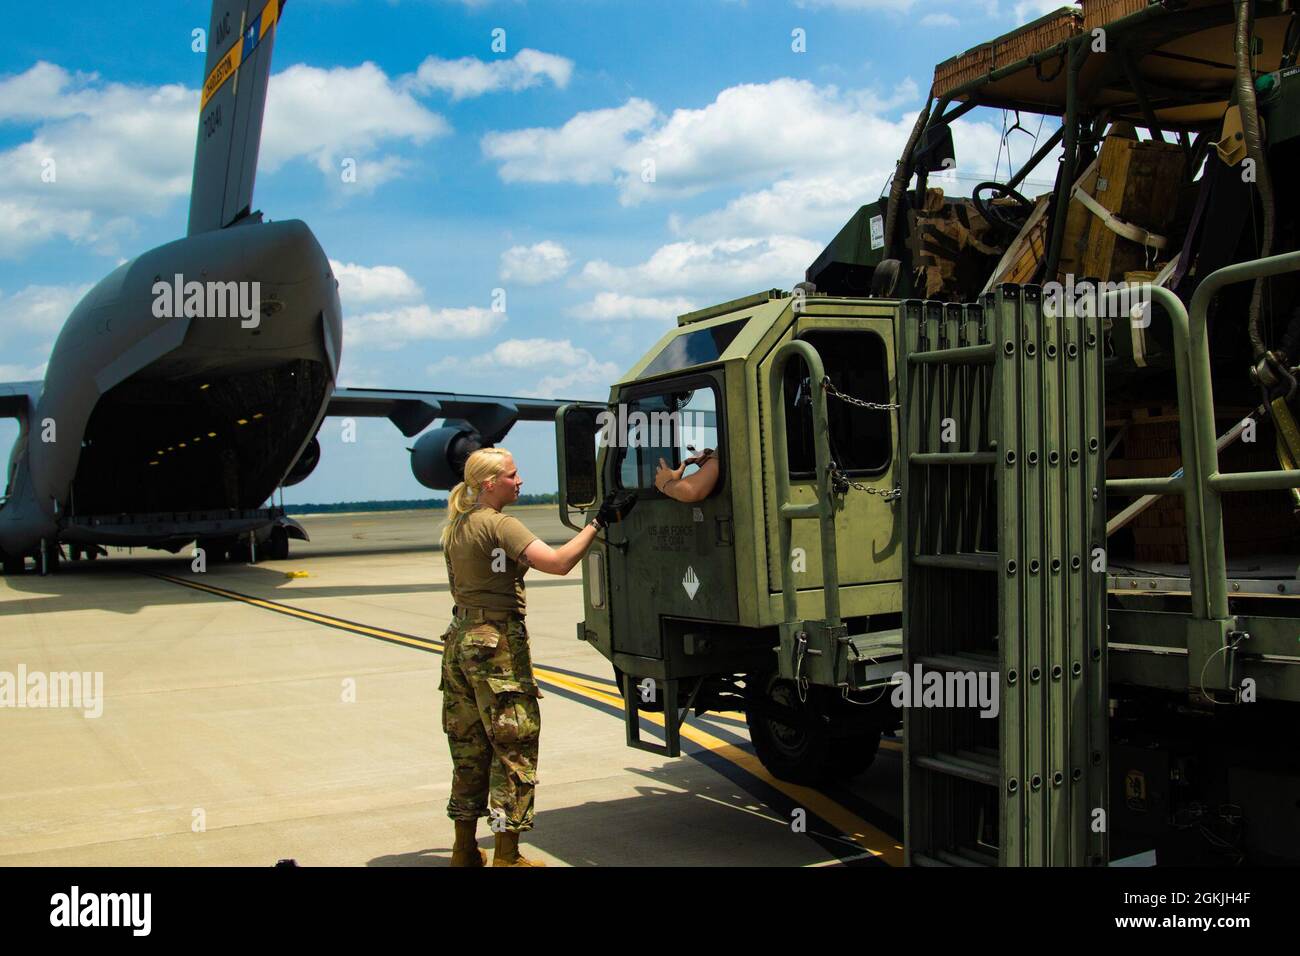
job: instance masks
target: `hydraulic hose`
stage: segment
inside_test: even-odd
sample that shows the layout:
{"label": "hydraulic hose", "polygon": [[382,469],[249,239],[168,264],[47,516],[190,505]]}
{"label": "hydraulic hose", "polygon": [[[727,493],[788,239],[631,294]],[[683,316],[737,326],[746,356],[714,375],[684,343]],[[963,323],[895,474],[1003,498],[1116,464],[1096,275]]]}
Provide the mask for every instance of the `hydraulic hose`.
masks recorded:
{"label": "hydraulic hose", "polygon": [[902,200],[911,178],[912,168],[912,154],[930,118],[933,90],[926,100],[926,105],[918,116],[900,159],[897,164],[886,209],[884,258],[899,258],[895,253],[895,238],[898,227],[898,217]]}
{"label": "hydraulic hose", "polygon": [[[1248,156],[1253,163],[1263,214],[1263,230],[1259,258],[1268,258],[1271,254],[1274,235],[1274,195],[1261,132],[1252,65],[1253,8],[1251,0],[1237,0],[1235,47],[1235,82]],[[1251,343],[1254,362],[1258,363],[1268,352],[1262,333],[1262,311],[1265,279],[1261,277],[1255,281],[1248,316],[1248,333]]]}

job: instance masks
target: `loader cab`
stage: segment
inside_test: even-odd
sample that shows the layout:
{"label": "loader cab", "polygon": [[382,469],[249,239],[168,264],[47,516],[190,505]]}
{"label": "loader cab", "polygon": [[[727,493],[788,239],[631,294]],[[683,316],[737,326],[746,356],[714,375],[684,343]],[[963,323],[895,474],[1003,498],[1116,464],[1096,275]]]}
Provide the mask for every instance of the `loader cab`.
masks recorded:
{"label": "loader cab", "polygon": [[[608,530],[608,541],[621,552],[608,570],[615,653],[660,661],[673,655],[671,628],[654,626],[664,619],[734,623],[738,616],[733,508],[727,447],[730,429],[724,407],[725,371],[715,368],[626,387],[619,396],[618,409],[632,423],[622,437],[627,440],[606,450],[604,487],[637,491],[639,503],[628,518]],[[673,469],[707,447],[721,450],[719,478],[709,495],[699,502],[683,503],[655,489],[655,476],[660,460]]]}
{"label": "loader cab", "polygon": [[[824,589],[838,587],[846,618],[866,619],[898,614],[899,535],[895,503],[898,430],[895,410],[895,302],[770,292],[687,315],[612,387],[607,406],[565,406],[557,430],[563,520],[595,507],[602,495],[621,489],[637,491],[638,503],[628,519],[610,528],[584,566],[588,602],[582,636],[618,665],[618,655],[664,662],[694,646],[687,633],[734,629],[757,647],[774,646],[763,633],[786,621],[782,576],[793,573],[799,617],[818,620],[825,615]],[[839,482],[834,497],[836,539],[829,553],[814,522],[795,521],[789,556],[781,552],[779,483],[787,481],[787,503],[799,508],[820,500],[814,456],[815,404],[822,403]],[[654,488],[659,461],[672,468],[709,447],[719,454],[719,480],[703,500],[686,504]],[[791,341],[811,345],[836,393],[833,399],[799,356],[784,363],[779,390],[769,378],[779,353]],[[777,468],[774,402],[783,405],[785,457]],[[825,574],[827,554],[835,554],[834,575]]]}

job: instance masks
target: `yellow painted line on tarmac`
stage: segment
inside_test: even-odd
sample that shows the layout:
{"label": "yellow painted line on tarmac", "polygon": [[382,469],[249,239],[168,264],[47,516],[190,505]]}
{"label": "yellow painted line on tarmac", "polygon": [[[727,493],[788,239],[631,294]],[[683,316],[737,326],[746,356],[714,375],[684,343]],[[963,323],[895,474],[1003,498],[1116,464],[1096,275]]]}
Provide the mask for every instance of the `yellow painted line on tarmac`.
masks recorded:
{"label": "yellow painted line on tarmac", "polygon": [[[869,854],[892,866],[902,866],[904,862],[903,846],[900,842],[817,790],[778,779],[770,774],[755,755],[698,727],[682,724],[680,736],[725,759],[815,814],[860,846]],[[144,572],[160,579],[304,620],[426,650],[442,651],[442,642],[418,638],[292,607],[180,577],[154,572]],[[592,700],[623,708],[622,697],[582,680],[534,665],[535,678]],[[665,725],[663,714],[642,712],[641,717],[661,727]]]}
{"label": "yellow painted line on tarmac", "polygon": [[195,581],[156,572],[143,572],[160,579],[258,607],[317,623],[427,650],[442,650],[442,642],[418,638],[380,628],[376,628],[327,615],[318,614],[277,602],[269,601]]}
{"label": "yellow painted line on tarmac", "polygon": [[[893,866],[903,866],[903,848],[900,842],[862,819],[840,804],[814,789],[786,782],[771,775],[756,756],[695,726],[683,724],[679,731],[681,736],[720,756],[783,793],[800,806],[804,807],[840,831],[870,854]],[[622,707],[623,698],[606,692],[594,690],[563,675],[535,667],[539,680],[544,674],[546,680],[580,694]],[[664,727],[664,716],[657,713],[641,713],[643,718],[659,726]]]}
{"label": "yellow painted line on tarmac", "polygon": [[[622,698],[614,691],[610,691],[613,681],[603,681],[597,678],[577,677],[571,674],[564,674],[563,679],[576,682],[592,690],[604,695],[613,695],[613,700],[622,707]],[[742,722],[746,720],[743,712],[731,711],[712,711],[703,718],[716,717],[727,718]]]}

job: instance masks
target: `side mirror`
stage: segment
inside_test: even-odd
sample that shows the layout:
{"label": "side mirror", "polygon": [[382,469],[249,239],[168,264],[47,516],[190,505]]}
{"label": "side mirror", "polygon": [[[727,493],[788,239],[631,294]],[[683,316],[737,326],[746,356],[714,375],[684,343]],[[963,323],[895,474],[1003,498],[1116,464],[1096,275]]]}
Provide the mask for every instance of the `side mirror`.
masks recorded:
{"label": "side mirror", "polygon": [[916,165],[930,172],[940,172],[954,167],[956,159],[951,126],[945,125],[927,128],[914,154]]}
{"label": "side mirror", "polygon": [[570,510],[586,510],[595,504],[597,497],[597,462],[596,435],[599,430],[598,415],[606,409],[601,407],[578,405],[564,405],[556,413],[557,436],[557,458],[561,521],[567,526],[576,530],[582,529],[569,519]]}

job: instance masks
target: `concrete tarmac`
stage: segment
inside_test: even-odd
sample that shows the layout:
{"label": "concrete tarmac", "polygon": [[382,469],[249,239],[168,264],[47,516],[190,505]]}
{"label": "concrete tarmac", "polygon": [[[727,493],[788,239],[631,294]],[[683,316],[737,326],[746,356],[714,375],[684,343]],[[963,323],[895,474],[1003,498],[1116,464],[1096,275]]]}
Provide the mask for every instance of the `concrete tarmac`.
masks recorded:
{"label": "concrete tarmac", "polygon": [[[445,814],[452,766],[440,722],[439,653],[452,608],[442,556],[436,549],[441,511],[304,516],[311,543],[295,542],[289,561],[213,565],[196,572],[188,555],[112,550],[109,558],[65,565],[57,575],[0,577],[0,692],[6,675],[28,693],[0,697],[0,865],[266,865],[291,857],[303,865],[444,866],[449,860],[453,826]],[[887,738],[872,769],[848,786],[814,790],[774,780],[757,762],[741,715],[691,717],[683,731],[683,757],[672,759],[625,747],[621,705],[608,662],[574,635],[582,613],[581,572],[563,578],[528,574],[528,622],[534,662],[544,698],[535,828],[520,841],[527,852],[551,865],[689,865],[716,866],[901,865],[901,745]],[[510,509],[547,541],[568,540],[552,505]],[[47,674],[86,674],[81,689],[53,678],[44,696],[33,692]],[[653,737],[655,715],[646,716],[642,737]],[[493,842],[484,820],[479,845]]]}

